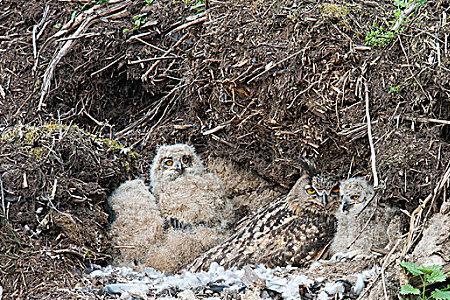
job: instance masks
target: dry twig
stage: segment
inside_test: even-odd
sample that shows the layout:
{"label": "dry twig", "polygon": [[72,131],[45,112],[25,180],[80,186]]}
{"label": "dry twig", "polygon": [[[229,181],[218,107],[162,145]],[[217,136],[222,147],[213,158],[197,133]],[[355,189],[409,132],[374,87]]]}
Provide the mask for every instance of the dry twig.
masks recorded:
{"label": "dry twig", "polygon": [[267,64],[264,70],[247,81],[247,84],[249,84],[258,78],[271,70],[279,65],[296,56],[304,51],[304,49],[302,49],[298,51],[279,61],[275,63],[271,64],[272,63]]}
{"label": "dry twig", "polygon": [[365,100],[366,112],[367,130],[370,147],[371,153],[371,165],[374,183],[373,185],[375,189],[379,184],[379,181],[377,172],[376,167],[376,154],[372,135],[371,120],[370,113],[369,90],[368,85],[365,81],[364,84]]}
{"label": "dry twig", "polygon": [[158,66],[162,59],[166,58],[169,54],[181,44],[189,35],[189,33],[187,33],[179,39],[173,46],[163,53],[164,54],[160,57],[158,59],[155,63],[153,63],[151,67],[141,76],[141,80],[145,82],[148,78],[148,75]]}
{"label": "dry twig", "polygon": [[[44,9],[43,16],[40,22],[37,24],[33,26],[32,33],[33,53],[34,58],[36,59],[37,57],[37,41],[39,37],[42,32],[43,28],[42,29],[43,26],[48,15],[49,10],[49,6],[47,4]],[[38,35],[37,30],[42,27],[41,31]]]}
{"label": "dry twig", "polygon": [[450,121],[446,120],[436,119],[432,118],[414,117],[409,117],[407,116],[403,118],[405,119],[413,122],[426,123],[432,123],[446,125],[450,125]]}
{"label": "dry twig", "polygon": [[38,106],[38,111],[40,111],[44,105],[44,100],[46,96],[49,91],[55,70],[57,65],[61,60],[68,52],[71,48],[75,41],[75,37],[77,37],[83,32],[85,31],[90,24],[96,17],[89,17],[82,23],[73,35],[74,39],[68,40],[60,49],[54,56],[51,61],[44,74],[43,82],[42,84],[41,93]]}
{"label": "dry twig", "polygon": [[112,66],[117,63],[121,60],[125,58],[125,55],[121,55],[116,59],[112,61],[112,62],[108,64],[104,67],[92,73],[91,74],[90,76],[92,77],[98,74]]}
{"label": "dry twig", "polygon": [[170,34],[176,32],[194,25],[205,22],[207,20],[207,16],[203,16],[188,22],[180,25],[175,28],[168,33]]}
{"label": "dry twig", "polygon": [[0,175],[0,192],[2,203],[3,217],[6,219],[8,219],[6,208],[5,197],[4,193],[3,182]]}
{"label": "dry twig", "polygon": [[[356,300],[360,300],[364,299],[365,294],[371,290],[371,289],[375,284],[380,276],[384,273],[387,268],[395,259],[394,260],[390,260],[395,251],[402,240],[398,239],[396,243],[385,257],[383,260],[383,263],[380,271],[377,275],[369,285],[359,296]],[[385,289],[384,285],[382,289]]]}
{"label": "dry twig", "polygon": [[396,22],[391,29],[393,31],[397,31],[403,23],[405,19],[406,18],[415,10],[418,4],[417,3],[413,1],[406,9],[402,11]]}

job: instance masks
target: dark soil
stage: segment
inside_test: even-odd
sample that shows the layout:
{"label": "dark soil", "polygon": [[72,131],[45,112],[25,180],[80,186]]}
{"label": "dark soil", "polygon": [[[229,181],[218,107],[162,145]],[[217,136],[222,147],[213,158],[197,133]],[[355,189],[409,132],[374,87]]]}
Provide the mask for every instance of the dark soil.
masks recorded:
{"label": "dark soil", "polygon": [[[107,237],[108,215],[105,198],[122,180],[136,176],[145,176],[156,146],[163,143],[186,142],[194,145],[202,156],[222,157],[247,167],[286,191],[300,175],[304,158],[314,162],[318,170],[340,176],[372,175],[364,85],[368,87],[369,107],[381,199],[410,212],[431,193],[447,168],[450,155],[450,83],[448,39],[450,28],[442,16],[450,9],[446,1],[429,1],[408,17],[399,34],[386,46],[363,48],[366,34],[375,29],[374,23],[391,28],[395,7],[391,1],[207,1],[207,8],[192,1],[154,1],[151,5],[135,0],[85,1],[40,1],[0,0],[0,131],[0,171],[2,186],[2,203],[6,203],[8,214],[2,210],[0,233],[0,282],[8,299],[54,297],[55,287],[74,286],[86,263],[107,263],[112,250]],[[64,54],[50,77],[44,76],[56,53],[71,39],[75,42]],[[139,158],[122,149],[120,142],[140,154]],[[43,94],[46,77],[50,85],[49,93]],[[442,200],[432,203],[436,209]],[[77,30],[86,25],[80,36]],[[33,40],[37,51],[33,54]]]}

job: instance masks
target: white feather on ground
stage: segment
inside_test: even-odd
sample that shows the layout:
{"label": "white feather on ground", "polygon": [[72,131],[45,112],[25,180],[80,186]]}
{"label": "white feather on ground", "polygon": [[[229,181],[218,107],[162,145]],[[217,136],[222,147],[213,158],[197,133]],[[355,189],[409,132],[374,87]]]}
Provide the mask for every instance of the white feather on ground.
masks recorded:
{"label": "white feather on ground", "polygon": [[[362,290],[368,281],[376,275],[379,269],[370,263],[340,262],[325,262],[316,264],[308,269],[302,269],[287,267],[270,269],[261,265],[239,269],[233,268],[226,270],[214,262],[208,271],[196,273],[187,272],[169,276],[150,268],[140,272],[135,272],[128,268],[118,268],[109,266],[92,272],[85,276],[87,284],[83,287],[77,289],[79,294],[93,295],[103,290],[110,294],[121,294],[124,299],[131,294],[138,295],[144,295],[161,299],[170,295],[182,298],[189,296],[212,295],[214,289],[221,299],[227,297],[233,299],[238,296],[242,299],[260,299],[270,293],[275,293],[276,297],[288,300],[299,299],[304,296],[308,299],[342,299],[350,294],[355,298]],[[253,281],[248,282],[248,272],[252,272],[252,277],[258,280],[257,284]],[[96,288],[91,282],[100,282],[105,283]],[[349,291],[350,284],[353,291]]]}

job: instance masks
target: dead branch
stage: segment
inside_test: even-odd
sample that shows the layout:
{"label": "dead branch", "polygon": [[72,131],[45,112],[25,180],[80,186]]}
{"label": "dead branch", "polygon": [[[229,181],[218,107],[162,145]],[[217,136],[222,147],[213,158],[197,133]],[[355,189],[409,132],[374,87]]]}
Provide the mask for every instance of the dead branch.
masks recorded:
{"label": "dead branch", "polygon": [[90,74],[91,78],[92,77],[98,74],[112,66],[117,63],[121,60],[125,58],[125,55],[122,55],[120,56],[116,59],[112,61],[112,62],[108,64],[104,67]]}
{"label": "dead branch", "polygon": [[409,117],[407,116],[403,118],[405,119],[413,122],[424,123],[432,123],[446,125],[450,125],[450,121],[431,118],[415,117]]}
{"label": "dead branch", "polygon": [[47,4],[44,9],[43,16],[39,23],[33,26],[32,33],[33,52],[33,55],[36,60],[37,56],[37,41],[39,37],[39,33],[38,35],[37,31],[38,30],[43,26],[48,15],[49,10],[49,6]]}
{"label": "dead branch", "polygon": [[370,113],[369,92],[368,84],[364,81],[365,100],[366,108],[366,112],[367,130],[370,147],[371,153],[371,165],[374,183],[373,185],[375,189],[379,184],[379,181],[377,172],[376,167],[376,155],[372,134]]}
{"label": "dead branch", "polygon": [[0,175],[0,194],[2,202],[3,217],[6,219],[8,219],[6,208],[5,197],[4,193],[3,182]]}
{"label": "dead branch", "polygon": [[203,16],[188,22],[180,25],[170,31],[169,34],[185,29],[191,26],[193,26],[197,24],[205,22],[207,20],[207,16]]}
{"label": "dead branch", "polygon": [[[44,74],[40,97],[38,107],[38,111],[41,111],[44,104],[44,100],[49,91],[56,67],[61,60],[70,50],[74,44],[76,39],[80,37],[91,24],[96,19],[116,12],[122,10],[132,2],[130,0],[126,0],[119,4],[97,12],[95,11],[102,5],[96,5],[87,11],[82,13],[74,20],[69,22],[63,26],[63,29],[48,39],[42,48],[45,48],[45,44],[52,40],[56,39],[63,35],[75,26],[79,24],[78,28],[73,34],[54,55]],[[109,3],[116,3],[120,1],[112,1]]]}
{"label": "dead branch", "polygon": [[57,65],[61,60],[68,52],[71,48],[75,42],[75,38],[77,37],[87,29],[90,24],[96,17],[89,17],[82,23],[73,35],[74,39],[68,40],[60,49],[54,56],[51,61],[44,74],[43,83],[42,85],[40,98],[38,106],[38,111],[41,111],[44,104],[43,102],[50,88],[54,73]]}
{"label": "dead branch", "polygon": [[406,9],[401,12],[400,16],[397,20],[396,22],[391,29],[393,31],[397,31],[400,27],[404,21],[416,8],[418,4],[416,2],[412,2]]}
{"label": "dead branch", "polygon": [[279,61],[275,63],[270,62],[265,66],[264,70],[247,81],[247,84],[249,84],[253,81],[260,77],[274,68],[279,65],[296,56],[304,51],[304,49],[302,49],[298,51]]}
{"label": "dead branch", "polygon": [[384,257],[381,269],[379,273],[377,275],[369,285],[359,296],[357,299],[358,300],[366,299],[364,297],[372,288],[377,282],[379,278],[385,271],[390,264],[395,261],[395,256],[393,260],[391,260],[391,256],[392,256],[402,240],[398,239],[396,243],[392,248],[388,254]]}

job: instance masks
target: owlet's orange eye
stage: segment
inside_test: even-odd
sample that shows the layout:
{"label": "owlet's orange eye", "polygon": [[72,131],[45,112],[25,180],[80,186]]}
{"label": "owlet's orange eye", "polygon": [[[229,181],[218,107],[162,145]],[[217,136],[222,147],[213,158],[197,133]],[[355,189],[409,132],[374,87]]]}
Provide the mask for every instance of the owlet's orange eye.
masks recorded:
{"label": "owlet's orange eye", "polygon": [[312,195],[314,195],[316,192],[314,188],[307,188],[306,190],[307,194]]}
{"label": "owlet's orange eye", "polygon": [[332,188],[331,192],[334,193],[339,193],[340,191],[340,190],[339,186],[336,186]]}
{"label": "owlet's orange eye", "polygon": [[358,200],[359,198],[359,196],[357,195],[352,195],[350,198],[353,200]]}
{"label": "owlet's orange eye", "polygon": [[169,159],[165,161],[165,164],[170,167],[171,165],[172,167],[174,163],[172,159]]}

